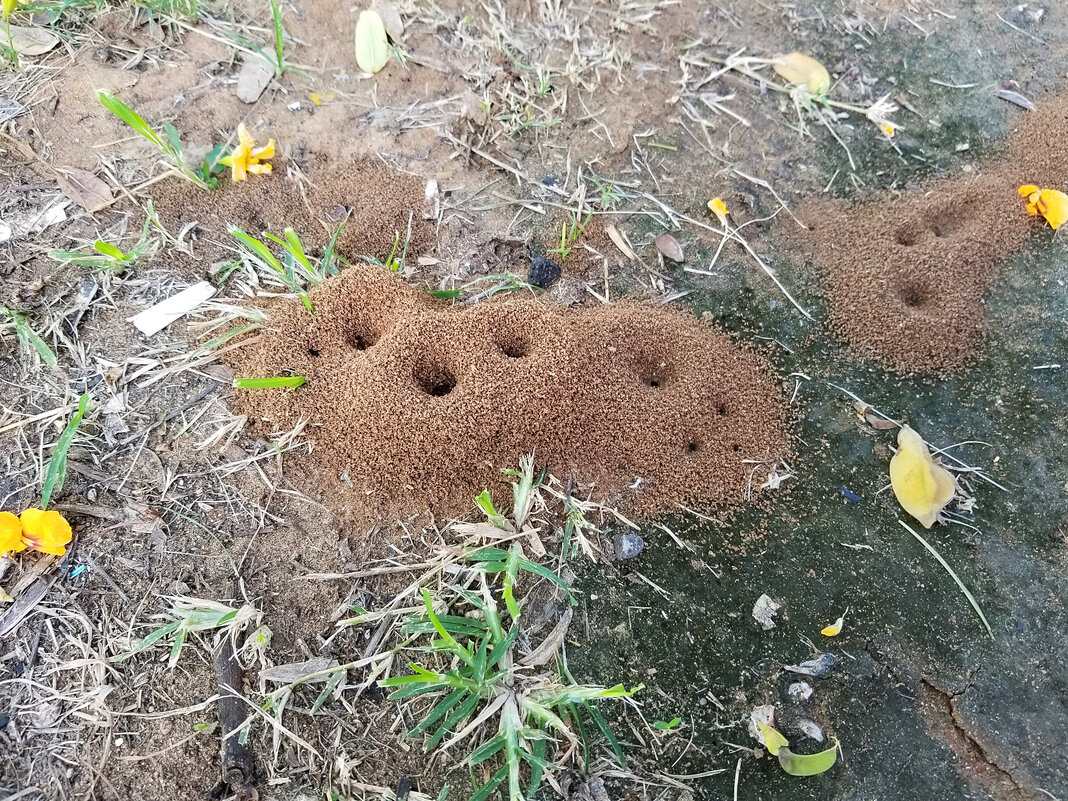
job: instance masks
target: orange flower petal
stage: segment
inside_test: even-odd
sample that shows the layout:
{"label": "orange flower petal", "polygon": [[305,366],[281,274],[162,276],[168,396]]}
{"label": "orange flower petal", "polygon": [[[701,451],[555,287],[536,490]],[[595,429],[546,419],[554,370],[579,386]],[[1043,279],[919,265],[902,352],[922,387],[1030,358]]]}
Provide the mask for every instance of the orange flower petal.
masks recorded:
{"label": "orange flower petal", "polygon": [[71,541],[72,535],[71,527],[59,512],[32,508],[24,511],[21,516],[22,532],[22,539],[26,546],[38,551],[51,554],[62,555],[66,553],[65,545]]}

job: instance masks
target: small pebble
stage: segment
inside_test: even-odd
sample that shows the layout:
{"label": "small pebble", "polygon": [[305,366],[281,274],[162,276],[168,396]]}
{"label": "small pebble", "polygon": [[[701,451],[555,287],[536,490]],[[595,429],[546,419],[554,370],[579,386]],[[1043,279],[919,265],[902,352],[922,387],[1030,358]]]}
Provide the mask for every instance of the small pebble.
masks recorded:
{"label": "small pebble", "polygon": [[533,285],[544,289],[554,283],[561,276],[561,268],[553,261],[545,257],[537,257],[532,259],[528,274],[528,282]]}
{"label": "small pebble", "polygon": [[804,701],[809,699],[813,693],[813,688],[806,681],[792,683],[787,689],[787,695],[790,700],[795,701]]}
{"label": "small pebble", "polygon": [[301,110],[302,106],[300,101],[293,101],[286,107],[291,111],[297,111]]}
{"label": "small pebble", "polygon": [[813,721],[805,718],[802,718],[797,721],[797,726],[806,736],[815,741],[820,743],[824,742],[824,736],[820,726]]}
{"label": "small pebble", "polygon": [[627,560],[635,558],[643,552],[644,548],[644,541],[642,537],[634,534],[620,534],[614,540],[614,544],[616,555],[622,560]]}

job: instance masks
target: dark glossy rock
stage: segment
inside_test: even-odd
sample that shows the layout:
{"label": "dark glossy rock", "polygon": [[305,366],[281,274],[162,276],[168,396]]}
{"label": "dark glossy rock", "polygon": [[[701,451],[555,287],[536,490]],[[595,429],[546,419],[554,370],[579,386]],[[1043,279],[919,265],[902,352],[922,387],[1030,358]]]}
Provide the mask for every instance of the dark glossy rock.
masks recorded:
{"label": "dark glossy rock", "polygon": [[561,270],[560,266],[550,259],[543,257],[537,257],[532,259],[528,274],[528,282],[533,285],[542,288],[546,288],[556,281],[561,276]]}

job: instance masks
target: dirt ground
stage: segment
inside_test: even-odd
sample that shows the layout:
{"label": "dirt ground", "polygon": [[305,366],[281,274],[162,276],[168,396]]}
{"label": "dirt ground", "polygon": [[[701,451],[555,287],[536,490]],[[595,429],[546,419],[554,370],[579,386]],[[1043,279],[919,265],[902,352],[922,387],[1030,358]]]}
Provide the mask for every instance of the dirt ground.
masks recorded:
{"label": "dirt ground", "polygon": [[[50,457],[83,392],[91,405],[70,446],[66,483],[52,504],[72,522],[75,538],[62,558],[21,551],[0,577],[13,602],[0,605],[0,799],[190,799],[238,797],[221,782],[216,631],[194,632],[170,665],[171,638],[137,651],[180,596],[225,604],[249,617],[240,639],[255,786],[261,799],[467,799],[489,775],[458,750],[432,750],[404,735],[427,709],[389,700],[377,681],[429,656],[401,644],[400,620],[430,573],[444,585],[461,546],[484,536],[479,510],[429,502],[443,481],[488,481],[543,441],[557,449],[523,549],[571,586],[574,612],[550,581],[524,582],[524,651],[567,618],[554,670],[602,687],[644,685],[631,702],[601,702],[627,763],[596,737],[586,759],[571,751],[537,796],[585,799],[1068,799],[1068,457],[1065,453],[1068,245],[1016,197],[1014,183],[1066,188],[1068,10],[1055,3],[923,0],[405,2],[377,6],[395,45],[382,72],[361,74],[352,43],[362,6],[325,0],[281,1],[286,67],[249,103],[239,98],[240,74],[276,45],[268,2],[43,0],[15,9],[12,25],[55,34],[51,47],[7,61],[0,77],[0,238],[2,510],[16,512],[38,504]],[[376,387],[374,415],[352,410],[344,363],[330,363],[340,402],[320,389],[303,409],[299,390],[234,390],[246,354],[299,325],[303,300],[243,257],[229,228],[280,236],[291,227],[317,259],[342,225],[335,252],[390,285],[333,312],[341,318],[388,293],[461,290],[458,298],[425,301],[487,319],[486,336],[518,325],[548,356],[527,364],[519,400],[483,393],[469,370],[476,416],[457,393],[413,434],[411,396]],[[920,532],[939,557],[908,533],[887,482],[896,421],[906,421],[945,452],[966,495],[951,523]],[[194,165],[244,123],[258,145],[274,140],[273,172],[205,191],[167,170],[158,150],[101,107],[96,91],[113,92],[152,125],[170,122]],[[711,374],[760,431],[701,453],[688,424],[717,424],[703,384],[671,396],[669,360],[647,357],[636,369],[643,387],[617,390],[607,354],[651,353],[650,340],[702,364],[693,327],[715,338]],[[533,326],[537,307],[554,320],[590,319],[642,304],[694,317],[673,337]],[[836,765],[817,777],[788,776],[749,732],[752,709],[769,705],[797,753],[840,746]],[[762,59],[799,49],[827,66],[834,106],[799,104]],[[214,297],[148,337],[129,318],[204,280]],[[678,492],[652,514],[642,504],[642,458],[653,472],[701,487],[713,510]],[[53,251],[89,252],[98,240],[131,250],[145,230],[146,255],[118,271],[76,262]],[[295,674],[356,662],[322,697],[323,681],[288,686],[276,671],[312,661]],[[279,375],[320,354],[316,342],[274,340]],[[583,498],[588,550],[563,559],[573,499]],[[555,261],[562,275],[544,291],[525,284],[541,257]],[[837,657],[827,675],[807,678],[790,669],[823,653]],[[372,486],[406,500],[386,513],[358,496]],[[634,446],[669,434],[680,463]],[[762,594],[780,605],[769,629],[752,616]],[[251,392],[271,392],[286,413],[268,420]],[[939,558],[952,568],[989,620],[991,636]],[[492,432],[475,424],[499,406],[514,416]],[[641,533],[645,550],[624,560],[622,534]],[[731,239],[707,203],[717,196],[730,211]],[[376,336],[346,329],[347,346],[365,352]],[[53,368],[24,336],[27,325],[57,359]],[[731,384],[731,358],[761,392]],[[489,489],[499,506],[512,502],[504,475]],[[85,185],[113,199],[88,212]],[[427,374],[424,396],[458,382]],[[831,639],[819,631],[842,615],[843,632]],[[474,465],[429,463],[461,454]]]}

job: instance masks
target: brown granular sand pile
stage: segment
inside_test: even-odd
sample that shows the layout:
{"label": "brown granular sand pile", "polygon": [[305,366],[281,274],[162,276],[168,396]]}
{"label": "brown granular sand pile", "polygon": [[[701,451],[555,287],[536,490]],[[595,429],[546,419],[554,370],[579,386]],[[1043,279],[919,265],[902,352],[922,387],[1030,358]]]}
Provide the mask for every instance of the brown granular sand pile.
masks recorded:
{"label": "brown granular sand pile", "polygon": [[1019,251],[1031,233],[1046,225],[1045,220],[1027,215],[1017,187],[1028,183],[1065,190],[1068,176],[1068,98],[1056,98],[1034,112],[1022,114],[1002,157],[955,179],[931,182],[916,192],[854,204],[847,201],[814,201],[803,204],[798,213],[812,230],[794,235],[825,276],[830,324],[855,352],[899,373],[929,372],[946,373],[962,366],[980,343],[984,318],[983,296],[995,277],[997,265]]}
{"label": "brown granular sand pile", "polygon": [[[337,244],[338,252],[351,260],[367,254],[383,260],[392,248],[398,232],[402,246],[407,234],[410,213],[412,226],[409,252],[420,253],[429,250],[434,244],[433,225],[422,218],[425,180],[390,169],[380,162],[364,161],[347,165],[345,170],[315,176],[315,181],[307,186],[280,176],[256,177],[234,187],[226,177],[213,192],[206,192],[191,183],[177,179],[164,184],[153,196],[158,213],[173,231],[194,220],[219,239],[225,239],[228,225],[238,224],[255,237],[267,230],[280,236],[285,228],[293,228],[307,246],[324,246],[350,211],[350,215]],[[275,169],[285,170],[280,163]]]}
{"label": "brown granular sand pile", "polygon": [[238,377],[278,376],[288,371],[308,377],[305,385],[293,391],[267,390],[237,391],[240,410],[269,430],[287,430],[304,418],[315,450],[303,460],[318,469],[323,491],[353,500],[339,505],[362,517],[389,514],[461,514],[473,508],[472,497],[486,487],[507,504],[501,469],[516,466],[521,455],[534,451],[536,463],[559,477],[596,482],[598,495],[637,511],[656,511],[678,502],[711,505],[742,500],[756,463],[773,462],[786,452],[786,411],[779,387],[766,361],[688,314],[653,305],[627,304],[572,311],[549,307],[528,296],[457,307],[418,292],[379,268],[359,264],[319,286],[311,295],[316,313],[311,316],[297,300],[271,309],[271,329],[239,354]]}

